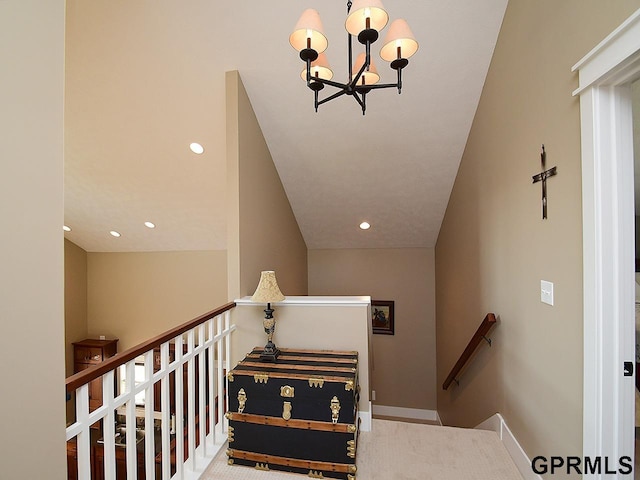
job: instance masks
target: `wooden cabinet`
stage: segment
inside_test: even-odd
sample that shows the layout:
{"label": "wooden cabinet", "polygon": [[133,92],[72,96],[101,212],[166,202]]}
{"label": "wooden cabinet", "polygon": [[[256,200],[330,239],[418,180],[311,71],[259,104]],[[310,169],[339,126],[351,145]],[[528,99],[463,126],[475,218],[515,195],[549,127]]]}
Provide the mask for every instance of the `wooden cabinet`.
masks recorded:
{"label": "wooden cabinet", "polygon": [[[90,368],[102,362],[117,353],[117,345],[118,339],[105,340],[91,339],[85,339],[85,340],[73,343],[74,353],[74,373]],[[97,379],[89,383],[89,402],[90,412],[102,405],[102,379]]]}

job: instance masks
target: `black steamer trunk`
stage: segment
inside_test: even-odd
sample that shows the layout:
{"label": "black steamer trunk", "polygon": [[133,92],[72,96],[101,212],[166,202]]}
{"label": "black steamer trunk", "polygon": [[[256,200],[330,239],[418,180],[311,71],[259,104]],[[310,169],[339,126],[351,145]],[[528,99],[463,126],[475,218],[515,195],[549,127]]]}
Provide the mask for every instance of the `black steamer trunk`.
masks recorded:
{"label": "black steamer trunk", "polygon": [[358,432],[357,404],[358,400],[357,366],[358,352],[282,349],[276,363],[260,362],[261,348],[256,348],[228,374],[229,386],[229,449],[227,453],[230,464],[244,465],[264,470],[281,470],[304,474],[313,478],[335,478],[352,480],[356,478],[356,447]]}

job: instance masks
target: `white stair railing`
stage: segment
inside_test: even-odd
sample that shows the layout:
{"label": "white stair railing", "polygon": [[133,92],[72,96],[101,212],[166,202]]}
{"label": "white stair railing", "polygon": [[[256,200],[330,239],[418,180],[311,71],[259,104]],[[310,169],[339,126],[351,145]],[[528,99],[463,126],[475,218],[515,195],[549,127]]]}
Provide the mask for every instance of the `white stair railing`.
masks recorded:
{"label": "white stair railing", "polygon": [[[230,336],[236,327],[229,322],[234,303],[230,303],[133,348],[112,357],[100,364],[70,377],[66,381],[68,393],[75,397],[76,418],[66,429],[66,442],[76,443],[77,463],[69,462],[69,479],[91,480],[115,480],[122,477],[126,467],[126,480],[197,480],[227,440],[227,428],[224,415],[227,406],[225,372],[230,362]],[[102,381],[102,399],[90,398],[89,384],[93,381]],[[144,396],[144,405],[137,405],[141,400]]]}

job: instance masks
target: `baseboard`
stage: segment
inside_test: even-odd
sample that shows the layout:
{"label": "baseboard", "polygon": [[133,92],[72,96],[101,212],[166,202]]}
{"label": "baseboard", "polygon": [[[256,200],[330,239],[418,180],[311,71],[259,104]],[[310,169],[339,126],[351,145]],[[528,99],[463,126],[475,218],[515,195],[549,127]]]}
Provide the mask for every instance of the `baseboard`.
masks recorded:
{"label": "baseboard", "polygon": [[433,410],[419,409],[378,405],[373,405],[372,410],[373,414],[377,415],[393,417],[432,421],[441,423],[437,411]]}
{"label": "baseboard", "polygon": [[359,411],[358,416],[360,421],[359,426],[360,431],[364,431],[367,432],[371,431],[372,425],[372,409],[371,402],[369,402],[369,407],[368,411]]}
{"label": "baseboard", "polygon": [[503,444],[507,450],[524,480],[542,480],[541,476],[532,471],[530,459],[522,448],[513,434],[508,427],[503,417],[497,413],[474,428],[478,429],[495,431],[499,436]]}

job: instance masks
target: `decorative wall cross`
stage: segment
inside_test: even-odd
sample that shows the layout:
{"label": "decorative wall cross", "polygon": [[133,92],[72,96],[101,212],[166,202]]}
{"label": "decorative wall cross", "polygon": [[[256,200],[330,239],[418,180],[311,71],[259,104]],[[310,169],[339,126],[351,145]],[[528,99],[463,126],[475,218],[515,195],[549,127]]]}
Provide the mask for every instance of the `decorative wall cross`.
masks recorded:
{"label": "decorative wall cross", "polygon": [[542,182],[542,218],[545,219],[547,218],[547,187],[546,183],[547,179],[557,174],[557,167],[553,167],[545,171],[546,165],[546,153],[545,148],[543,143],[542,148],[541,156],[542,172],[538,174],[533,176],[533,183]]}

